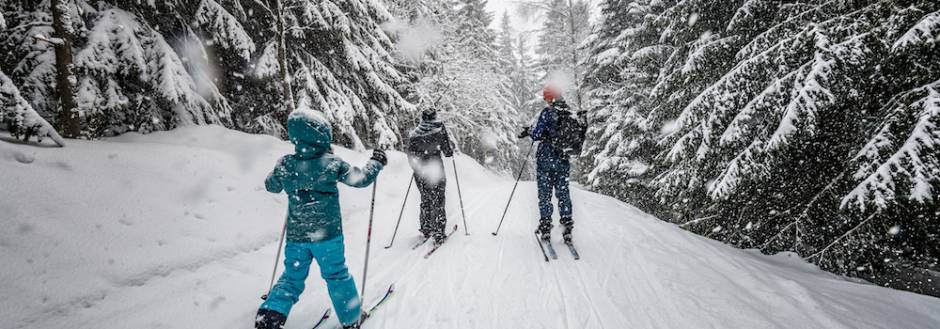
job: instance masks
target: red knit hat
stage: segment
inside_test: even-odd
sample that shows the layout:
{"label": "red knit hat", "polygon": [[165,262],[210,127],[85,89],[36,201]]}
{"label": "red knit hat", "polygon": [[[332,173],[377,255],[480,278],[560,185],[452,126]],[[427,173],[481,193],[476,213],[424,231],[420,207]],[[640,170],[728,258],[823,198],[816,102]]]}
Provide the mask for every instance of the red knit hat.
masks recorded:
{"label": "red knit hat", "polygon": [[550,103],[557,99],[561,96],[561,94],[558,90],[558,89],[551,85],[548,85],[544,87],[543,92],[543,98],[545,101]]}

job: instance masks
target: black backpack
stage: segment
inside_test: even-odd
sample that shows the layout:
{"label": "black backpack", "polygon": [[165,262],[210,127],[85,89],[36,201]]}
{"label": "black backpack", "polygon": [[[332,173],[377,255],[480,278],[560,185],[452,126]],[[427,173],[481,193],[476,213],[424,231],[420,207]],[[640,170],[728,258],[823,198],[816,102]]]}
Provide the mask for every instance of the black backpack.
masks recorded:
{"label": "black backpack", "polygon": [[556,136],[550,141],[551,145],[563,155],[577,157],[581,154],[585,138],[587,128],[585,124],[580,120],[570,111],[565,108],[558,108],[558,113],[556,125]]}

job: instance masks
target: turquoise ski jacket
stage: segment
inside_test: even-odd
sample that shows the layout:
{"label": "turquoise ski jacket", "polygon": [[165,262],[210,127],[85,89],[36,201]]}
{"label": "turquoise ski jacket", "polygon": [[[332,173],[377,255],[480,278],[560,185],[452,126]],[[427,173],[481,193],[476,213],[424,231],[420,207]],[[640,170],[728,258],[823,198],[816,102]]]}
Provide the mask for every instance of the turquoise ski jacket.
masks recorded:
{"label": "turquoise ski jacket", "polygon": [[332,138],[331,125],[320,113],[307,109],[300,109],[291,113],[288,119],[287,129],[290,140],[295,146],[295,153],[283,156],[265,181],[266,190],[272,193],[286,192],[289,201],[288,206],[287,242],[317,242],[331,239],[342,235],[342,221],[337,181],[353,187],[362,188],[371,184],[383,168],[383,164],[370,159],[362,169],[352,166],[332,153],[331,144]]}

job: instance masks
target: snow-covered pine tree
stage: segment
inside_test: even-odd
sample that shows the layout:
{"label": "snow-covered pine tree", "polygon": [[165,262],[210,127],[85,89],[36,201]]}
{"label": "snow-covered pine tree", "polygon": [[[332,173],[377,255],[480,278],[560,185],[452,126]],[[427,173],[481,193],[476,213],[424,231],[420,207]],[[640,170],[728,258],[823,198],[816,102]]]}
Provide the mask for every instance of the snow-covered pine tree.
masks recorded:
{"label": "snow-covered pine tree", "polygon": [[213,88],[204,95],[184,65],[179,55],[154,28],[138,17],[121,9],[107,9],[96,13],[96,17],[90,24],[86,47],[76,55],[76,64],[81,72],[79,82],[77,99],[83,112],[93,120],[92,129],[99,135],[111,135],[130,131],[147,131],[171,129],[181,125],[219,123],[227,122],[231,111],[225,99]]}
{"label": "snow-covered pine tree", "polygon": [[[287,62],[296,102],[324,112],[327,117],[334,125],[336,142],[359,150],[367,146],[384,147],[398,146],[401,142],[398,118],[404,113],[415,113],[414,106],[403,98],[396,88],[407,80],[394,64],[392,40],[380,26],[392,17],[382,3],[370,1],[319,1],[315,2],[284,0]],[[266,43],[255,65],[254,75],[259,78],[271,79],[279,75],[276,44],[272,41]],[[263,130],[270,130],[281,124],[270,118],[259,118]],[[272,7],[268,6],[255,11],[273,14]],[[277,29],[270,27],[265,33],[275,33]],[[263,4],[255,1],[254,6]]]}
{"label": "snow-covered pine tree", "polygon": [[584,45],[586,56],[584,63],[585,72],[584,85],[587,90],[589,127],[584,154],[589,155],[584,165],[587,169],[586,181],[591,187],[639,205],[650,211],[655,211],[658,207],[649,185],[652,178],[651,169],[656,148],[655,140],[659,133],[657,129],[650,129],[646,122],[646,117],[649,112],[648,99],[662,65],[666,61],[667,48],[659,44],[659,34],[662,29],[654,18],[656,14],[662,11],[662,7],[652,5],[647,1],[607,1],[600,4],[602,16]]}
{"label": "snow-covered pine tree", "polygon": [[[70,28],[76,31],[72,49],[74,54],[73,73],[75,101],[82,120],[81,124],[82,134],[91,137],[118,134],[127,131],[140,131],[163,130],[186,124],[227,123],[230,110],[225,100],[217,93],[207,93],[196,86],[191,75],[177,52],[163,37],[162,32],[144,20],[142,15],[172,9],[169,5],[176,2],[125,3],[121,1],[88,3],[78,0],[69,3],[67,16],[71,18]],[[48,42],[40,41],[53,33],[49,2],[20,5],[16,8],[18,14],[11,21],[11,33],[5,36],[4,49],[18,55],[3,64],[13,67],[12,79],[20,85],[26,99],[43,116],[51,119],[61,106],[50,96],[57,92],[50,87],[57,73],[53,48]],[[140,14],[134,14],[114,6],[124,5]],[[160,21],[156,15],[153,21]]]}
{"label": "snow-covered pine tree", "polygon": [[[500,58],[496,41],[496,33],[489,28],[492,18],[490,13],[485,10],[485,1],[469,0],[455,1],[409,1],[393,6],[393,12],[402,17],[409,17],[410,26],[402,30],[397,37],[405,39],[405,34],[419,31],[425,35],[441,35],[440,40],[429,45],[418,47],[426,52],[426,56],[407,56],[413,67],[414,80],[407,87],[411,92],[411,96],[420,109],[436,108],[441,119],[448,125],[460,151],[497,170],[505,170],[514,166],[519,154],[514,135],[521,123],[519,115],[506,99],[509,80],[499,65],[506,60]],[[411,120],[417,124],[417,116]]]}
{"label": "snow-covered pine tree", "polygon": [[[76,96],[80,96],[79,107],[84,109],[83,131],[91,137],[135,130],[169,129],[181,124],[219,123],[248,131],[283,135],[283,124],[271,114],[283,112],[280,94],[280,80],[270,79],[271,41],[275,39],[276,23],[267,2],[246,0],[152,1],[118,0],[102,1],[70,0],[74,27],[78,32],[74,52],[88,68],[76,63]],[[368,1],[302,1],[284,0],[287,61],[296,102],[307,102],[324,111],[335,122],[338,142],[361,149],[365,145],[396,145],[401,141],[397,121],[400,113],[414,112],[414,107],[397,92],[404,80],[389,52],[393,44],[380,26],[390,17],[383,3]],[[15,54],[0,60],[24,96],[43,117],[53,118],[57,104],[49,83],[56,73],[52,48],[33,39],[33,35],[52,35],[49,2],[15,2],[0,4],[7,14],[4,18],[12,33],[2,35],[2,52]],[[117,59],[117,67],[95,64]],[[108,25],[119,20],[130,24]],[[99,62],[94,56],[103,56]]]}
{"label": "snow-covered pine tree", "polygon": [[36,112],[32,107],[20,94],[19,90],[7,76],[0,70],[0,126],[6,126],[6,129],[10,131],[13,137],[24,141],[28,141],[35,136],[40,143],[44,137],[48,137],[60,146],[64,146],[65,144],[62,138],[51,125]]}
{"label": "snow-covered pine tree", "polygon": [[40,115],[50,120],[55,117],[58,102],[55,93],[55,55],[52,47],[48,43],[32,37],[38,35],[48,36],[52,34],[52,16],[48,10],[39,11],[36,4],[6,3],[0,5],[0,9],[6,17],[7,29],[0,34],[0,45],[5,56],[0,56],[0,66],[19,89],[20,93]]}
{"label": "snow-covered pine tree", "polygon": [[[910,268],[936,269],[940,251],[935,248],[940,229],[930,218],[940,215],[934,193],[940,185],[937,179],[935,85],[940,74],[936,49],[938,3],[933,1],[895,0],[846,2],[749,0],[745,1],[660,1],[653,3],[643,25],[660,37],[638,54],[665,54],[650,90],[626,75],[629,69],[621,68],[617,89],[639,94],[645,128],[629,134],[619,134],[633,119],[622,117],[621,101],[610,101],[608,123],[591,128],[602,139],[592,146],[603,158],[622,157],[596,165],[594,181],[612,180],[625,170],[622,163],[643,158],[629,151],[632,143],[620,138],[627,135],[645,135],[657,142],[649,173],[656,174],[657,204],[671,211],[662,215],[697,233],[744,247],[794,251],[832,271],[865,277],[879,283],[914,290],[925,287],[914,282],[894,282],[912,276]],[[601,185],[596,188],[616,194],[616,184]],[[627,26],[623,35],[635,35]]]}
{"label": "snow-covered pine tree", "polygon": [[527,115],[534,116],[535,111],[539,110],[540,103],[538,99],[538,77],[532,66],[534,65],[528,53],[525,34],[516,36],[510,25],[510,17],[508,12],[504,12],[500,25],[501,29],[498,34],[498,68],[505,75],[506,83],[503,89],[503,94],[508,106],[512,108],[516,113],[523,113]]}
{"label": "snow-covered pine tree", "polygon": [[455,27],[458,31],[464,31],[464,34],[456,36],[455,41],[456,46],[478,58],[493,60],[497,58],[496,43],[496,34],[489,27],[493,19],[492,14],[485,9],[487,0],[459,0],[456,15],[459,18]]}
{"label": "snow-covered pine tree", "polygon": [[583,95],[581,83],[581,79],[584,75],[581,63],[584,57],[579,47],[580,43],[591,33],[589,4],[584,1],[554,0],[547,0],[539,2],[529,3],[528,6],[542,12],[542,26],[539,32],[536,54],[538,55],[538,67],[544,74],[542,78],[543,84],[554,84],[563,89],[569,105],[573,107],[576,111],[580,111]]}

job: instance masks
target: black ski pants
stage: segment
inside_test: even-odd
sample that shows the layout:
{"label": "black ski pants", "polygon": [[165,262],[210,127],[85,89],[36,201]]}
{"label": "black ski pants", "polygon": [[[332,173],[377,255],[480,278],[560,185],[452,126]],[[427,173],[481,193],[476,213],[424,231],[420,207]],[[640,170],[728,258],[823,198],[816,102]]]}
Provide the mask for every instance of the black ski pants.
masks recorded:
{"label": "black ski pants", "polygon": [[436,161],[431,161],[425,166],[439,166],[439,172],[436,167],[434,170],[442,174],[439,176],[430,178],[415,173],[414,178],[421,198],[420,211],[420,230],[425,236],[432,237],[436,239],[442,239],[445,234],[446,217],[445,202],[445,193],[446,179],[443,174],[444,172],[443,163],[439,157]]}

